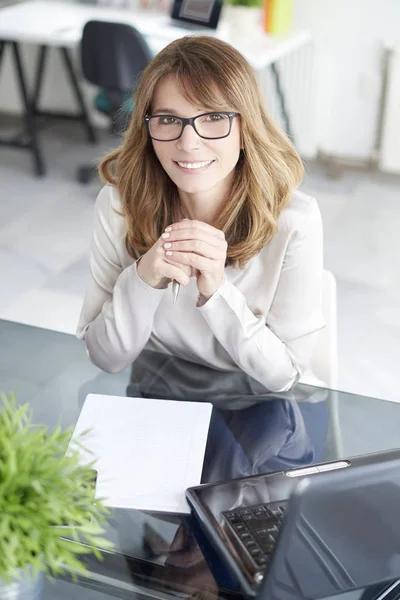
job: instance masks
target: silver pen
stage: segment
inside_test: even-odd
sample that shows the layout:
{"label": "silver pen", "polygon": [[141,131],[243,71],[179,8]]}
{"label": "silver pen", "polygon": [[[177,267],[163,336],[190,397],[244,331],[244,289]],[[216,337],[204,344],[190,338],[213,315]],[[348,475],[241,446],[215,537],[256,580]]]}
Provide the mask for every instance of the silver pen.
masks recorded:
{"label": "silver pen", "polygon": [[180,283],[175,280],[173,280],[172,283],[173,301],[174,306],[176,302],[177,301],[180,289]]}

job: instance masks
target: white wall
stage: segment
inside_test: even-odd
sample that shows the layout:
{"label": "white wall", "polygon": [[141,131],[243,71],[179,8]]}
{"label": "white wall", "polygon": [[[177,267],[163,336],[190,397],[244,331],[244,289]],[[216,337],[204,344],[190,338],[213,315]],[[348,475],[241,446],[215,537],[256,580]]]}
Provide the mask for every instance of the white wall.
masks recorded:
{"label": "white wall", "polygon": [[318,89],[317,94],[317,127],[318,145],[321,150],[329,154],[358,159],[366,159],[372,156],[375,140],[381,84],[381,59],[382,41],[400,40],[400,0],[295,0],[295,28],[309,30],[316,40],[318,61],[317,68]]}

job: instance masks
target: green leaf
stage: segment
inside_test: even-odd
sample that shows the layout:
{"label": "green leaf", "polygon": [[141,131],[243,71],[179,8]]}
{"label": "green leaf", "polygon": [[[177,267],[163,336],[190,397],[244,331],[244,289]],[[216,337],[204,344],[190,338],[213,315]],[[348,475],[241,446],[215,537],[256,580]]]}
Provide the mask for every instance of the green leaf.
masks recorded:
{"label": "green leaf", "polygon": [[[110,511],[101,500],[94,498],[92,465],[80,464],[80,455],[84,449],[83,436],[73,448],[68,448],[73,429],[63,431],[59,426],[50,431],[43,425],[33,425],[29,405],[18,406],[15,394],[0,393],[0,577],[7,581],[27,565],[50,576],[60,573],[66,569],[85,574],[86,569],[78,556],[92,552],[101,559],[101,553],[97,548],[112,549],[112,542],[101,538]],[[67,534],[72,540],[64,539]]]}

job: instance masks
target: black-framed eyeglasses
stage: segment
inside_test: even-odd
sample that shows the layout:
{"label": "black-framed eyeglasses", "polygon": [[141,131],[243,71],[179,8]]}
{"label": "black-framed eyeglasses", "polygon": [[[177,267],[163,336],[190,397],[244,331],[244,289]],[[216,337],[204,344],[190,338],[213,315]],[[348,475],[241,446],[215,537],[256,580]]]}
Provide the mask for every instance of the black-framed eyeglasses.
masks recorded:
{"label": "black-framed eyeglasses", "polygon": [[239,115],[239,113],[233,112],[211,112],[209,113],[204,113],[192,118],[184,118],[168,114],[163,114],[148,116],[144,117],[150,137],[157,141],[174,141],[180,138],[186,125],[191,125],[199,137],[206,139],[220,139],[229,136],[231,131],[233,118]]}

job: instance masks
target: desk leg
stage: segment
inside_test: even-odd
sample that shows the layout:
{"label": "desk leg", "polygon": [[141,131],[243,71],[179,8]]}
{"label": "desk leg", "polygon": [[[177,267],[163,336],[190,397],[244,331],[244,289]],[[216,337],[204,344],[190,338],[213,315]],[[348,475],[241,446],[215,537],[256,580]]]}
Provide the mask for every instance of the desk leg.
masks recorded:
{"label": "desk leg", "polygon": [[35,85],[33,97],[32,108],[33,113],[35,114],[39,113],[37,107],[39,102],[44,72],[46,58],[47,56],[47,47],[43,44],[39,49],[39,55],[36,69],[35,80]]}
{"label": "desk leg", "polygon": [[289,116],[286,105],[285,97],[281,83],[280,74],[276,63],[272,63],[270,66],[274,81],[276,90],[279,100],[282,116],[284,121],[285,127],[286,132],[290,139],[294,142],[294,138]]}
{"label": "desk leg", "polygon": [[24,147],[31,149],[33,153],[35,171],[38,176],[41,176],[45,175],[45,167],[41,151],[39,147],[32,108],[32,105],[29,98],[26,85],[26,81],[21,59],[18,44],[17,42],[11,42],[14,60],[17,70],[20,93],[23,102],[24,110],[24,118],[26,130],[28,134],[28,140]]}
{"label": "desk leg", "polygon": [[96,138],[94,130],[90,122],[88,113],[83,97],[73,66],[72,61],[67,48],[65,47],[60,48],[60,49],[71,84],[75,94],[81,113],[82,120],[83,120],[86,127],[87,135],[89,142],[96,143]]}

